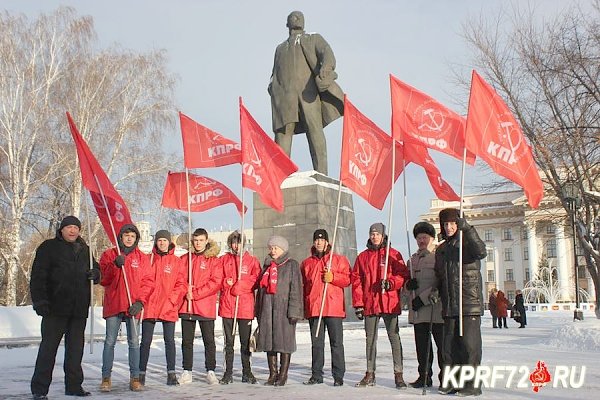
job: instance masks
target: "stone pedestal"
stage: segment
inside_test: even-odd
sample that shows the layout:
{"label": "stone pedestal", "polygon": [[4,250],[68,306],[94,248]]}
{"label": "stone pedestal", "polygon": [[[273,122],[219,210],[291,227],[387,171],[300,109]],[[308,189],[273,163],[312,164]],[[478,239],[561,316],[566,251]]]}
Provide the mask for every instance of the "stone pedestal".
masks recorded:
{"label": "stone pedestal", "polygon": [[[312,237],[315,230],[321,228],[326,229],[329,235],[329,241],[333,242],[333,232],[335,224],[339,185],[339,181],[314,171],[307,171],[293,174],[283,182],[282,187],[284,199],[284,211],[280,213],[263,204],[255,192],[253,199],[253,253],[262,263],[268,253],[266,246],[269,238],[273,235],[279,235],[285,237],[289,243],[289,253],[291,258],[295,259],[300,263],[310,255],[310,249],[313,243]],[[342,186],[338,227],[334,252],[345,255],[349,259],[351,268],[357,256],[355,219],[352,195],[348,189]],[[354,316],[350,300],[350,288],[346,288],[346,307],[348,316]]]}

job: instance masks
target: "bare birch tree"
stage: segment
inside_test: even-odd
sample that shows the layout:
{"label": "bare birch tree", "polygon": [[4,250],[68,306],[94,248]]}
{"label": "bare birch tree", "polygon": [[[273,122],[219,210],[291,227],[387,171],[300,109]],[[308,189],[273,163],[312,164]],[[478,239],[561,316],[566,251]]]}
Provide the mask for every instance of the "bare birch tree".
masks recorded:
{"label": "bare birch tree", "polygon": [[[545,176],[546,189],[558,199],[557,206],[562,208],[570,216],[572,212],[562,190],[567,179],[576,182],[581,192],[587,191],[600,192],[600,2],[596,0],[593,6],[585,9],[571,8],[552,20],[545,20],[533,10],[517,9],[499,16],[497,20],[472,20],[464,25],[464,36],[474,51],[473,64],[505,99],[518,119],[533,148],[537,164]],[[577,236],[584,250],[587,267],[595,287],[596,315],[600,317],[598,311],[600,304],[600,282],[598,274],[600,263],[600,253],[590,245],[594,222],[599,216],[598,204],[585,195],[576,214],[580,227]]]}

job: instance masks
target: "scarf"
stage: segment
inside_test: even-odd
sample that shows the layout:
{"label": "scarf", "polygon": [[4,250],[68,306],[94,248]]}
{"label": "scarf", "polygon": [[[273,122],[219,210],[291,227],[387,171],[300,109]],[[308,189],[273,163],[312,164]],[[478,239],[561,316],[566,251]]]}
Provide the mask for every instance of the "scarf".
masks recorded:
{"label": "scarf", "polygon": [[277,288],[278,272],[278,268],[287,262],[289,258],[286,258],[281,264],[277,264],[275,260],[271,261],[269,266],[262,275],[260,283],[260,287],[266,288],[266,294],[276,294]]}

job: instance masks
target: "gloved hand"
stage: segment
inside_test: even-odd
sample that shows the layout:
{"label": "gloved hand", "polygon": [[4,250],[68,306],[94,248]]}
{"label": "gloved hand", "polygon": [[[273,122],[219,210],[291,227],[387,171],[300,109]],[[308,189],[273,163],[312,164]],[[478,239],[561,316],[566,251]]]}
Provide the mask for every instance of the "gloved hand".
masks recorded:
{"label": "gloved hand", "polygon": [[37,315],[44,317],[49,315],[50,313],[50,308],[48,302],[44,301],[38,304],[34,304],[33,307]]}
{"label": "gloved hand", "polygon": [[420,287],[416,278],[412,278],[408,280],[406,284],[406,289],[411,290],[416,290]]}
{"label": "gloved hand", "polygon": [[381,282],[381,289],[385,291],[389,291],[393,289],[394,287],[394,286],[393,282],[389,280],[383,279]]}
{"label": "gloved hand", "polygon": [[333,272],[329,271],[324,271],[322,277],[322,281],[326,283],[331,283],[333,280]]}
{"label": "gloved hand", "polygon": [[288,318],[288,319],[290,323],[291,324],[295,324],[297,323],[299,319],[297,318],[296,318],[290,317],[292,318]]}
{"label": "gloved hand", "polygon": [[135,302],[129,307],[128,312],[131,316],[135,316],[140,313],[143,308],[143,303],[140,301],[138,300]]}
{"label": "gloved hand", "polygon": [[114,264],[119,268],[123,267],[123,266],[125,263],[125,256],[121,254],[117,256],[114,261]]}
{"label": "gloved hand", "polygon": [[428,298],[431,303],[434,304],[438,303],[440,299],[438,290],[436,289],[431,292]]}
{"label": "gloved hand", "polygon": [[414,298],[412,302],[412,307],[413,311],[418,311],[420,308],[424,306],[424,304],[422,300],[418,296]]}
{"label": "gloved hand", "polygon": [[458,229],[463,231],[467,229],[469,226],[465,218],[458,218],[457,221],[457,227]]}
{"label": "gloved hand", "polygon": [[364,308],[362,307],[360,307],[355,309],[355,313],[356,317],[360,320],[363,320],[364,318]]}
{"label": "gloved hand", "polygon": [[97,282],[99,281],[101,276],[100,273],[99,269],[94,268],[92,269],[88,269],[86,272],[86,279],[92,281]]}

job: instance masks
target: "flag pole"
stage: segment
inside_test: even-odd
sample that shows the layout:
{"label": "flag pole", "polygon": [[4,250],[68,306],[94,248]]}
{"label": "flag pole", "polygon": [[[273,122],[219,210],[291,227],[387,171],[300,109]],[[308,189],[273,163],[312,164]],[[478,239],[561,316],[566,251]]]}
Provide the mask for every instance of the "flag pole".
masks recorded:
{"label": "flag pole", "polygon": [[[118,239],[114,225],[111,217],[106,199],[101,186],[95,173],[93,173],[94,178],[100,193],[103,203],[103,205],[107,213],[108,218],[113,236],[116,246],[117,254],[121,256],[121,251],[118,243]],[[127,278],[126,270],[124,265],[121,269],[125,285],[128,302],[129,306],[132,306],[131,294]],[[133,332],[134,336],[138,336],[134,316],[131,316],[132,320]]]}
{"label": "flag pole", "polygon": [[[242,265],[244,249],[244,233],[245,202],[244,191],[242,186],[242,200],[241,198],[242,205],[241,209],[242,211],[241,224],[240,241],[238,245],[238,251],[240,256],[239,261],[237,277],[237,283],[241,278]],[[236,327],[237,317],[239,306],[239,295],[236,295],[234,314],[232,333],[233,338],[235,339],[236,331]]]}
{"label": "flag pole", "polygon": [[[392,138],[392,169],[391,180],[390,199],[390,203],[388,226],[388,239],[386,245],[384,272],[382,280],[387,279],[388,270],[389,266],[389,255],[391,243],[392,217],[393,213],[394,195],[395,173],[395,164],[396,148],[394,139]],[[382,285],[381,290],[382,295],[384,294],[385,290]]]}
{"label": "flag pole", "polygon": [[[339,215],[341,200],[341,196],[342,182],[340,178],[338,189],[338,195],[336,211],[336,215],[333,234],[330,255],[327,265],[327,272],[331,271],[332,262],[336,240],[337,229],[339,220]],[[328,284],[326,281],[324,285],[319,315],[318,321],[315,334],[315,338],[318,337],[323,316],[324,307],[325,303]]]}
{"label": "flag pole", "polygon": [[[189,169],[186,167],[185,171],[186,177],[187,200],[188,222],[188,293],[191,293],[192,283],[192,251],[193,247],[191,225],[191,215],[190,194],[189,173]],[[192,302],[187,298],[187,310],[190,315],[191,311]]]}
{"label": "flag pole", "polygon": [[[90,279],[90,318],[91,322],[90,327],[90,354],[93,354],[94,326],[95,319],[94,314],[94,281]],[[93,270],[93,259],[91,247],[91,227],[89,211],[87,201],[84,200],[85,207],[86,211],[86,215],[88,232],[89,237],[88,238],[89,242],[88,246],[89,260],[89,264],[90,270]]]}

